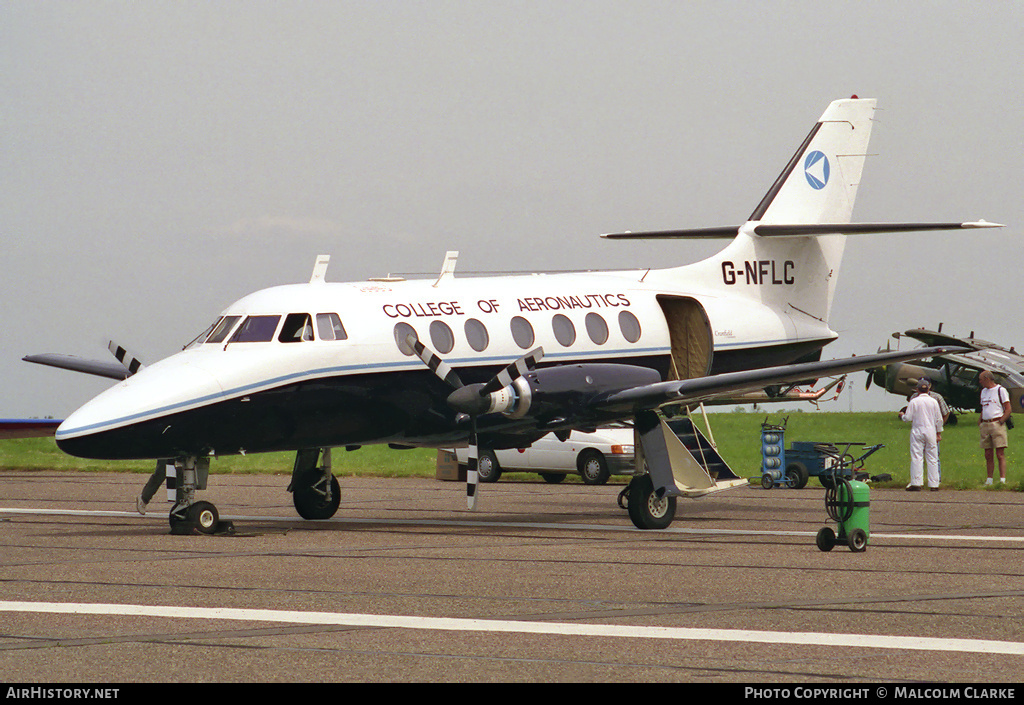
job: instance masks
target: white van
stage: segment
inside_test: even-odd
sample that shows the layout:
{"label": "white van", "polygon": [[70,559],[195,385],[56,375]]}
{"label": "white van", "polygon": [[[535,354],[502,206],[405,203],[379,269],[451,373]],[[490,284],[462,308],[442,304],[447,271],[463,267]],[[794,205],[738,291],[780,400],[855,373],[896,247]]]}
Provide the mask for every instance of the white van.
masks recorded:
{"label": "white van", "polygon": [[[586,484],[605,484],[612,474],[632,475],[635,469],[633,428],[628,425],[598,428],[594,434],[573,430],[566,441],[559,441],[554,434],[546,435],[527,448],[482,452],[478,462],[479,482],[496,482],[503,472],[539,472],[547,482],[560,483],[568,473],[578,473]],[[459,466],[466,466],[468,458],[468,448],[457,448],[455,452]]]}

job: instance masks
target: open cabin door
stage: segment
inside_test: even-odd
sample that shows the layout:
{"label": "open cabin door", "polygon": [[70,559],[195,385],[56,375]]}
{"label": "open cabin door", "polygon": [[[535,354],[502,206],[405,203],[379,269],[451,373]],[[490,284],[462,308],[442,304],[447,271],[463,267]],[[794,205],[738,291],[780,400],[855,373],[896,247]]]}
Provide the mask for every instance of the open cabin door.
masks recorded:
{"label": "open cabin door", "polygon": [[688,297],[659,295],[657,299],[664,313],[669,329],[671,345],[671,363],[669,371],[669,380],[691,379],[707,375],[711,370],[713,351],[713,337],[709,319],[703,306],[695,299]]}
{"label": "open cabin door", "polygon": [[[634,426],[637,465],[646,467],[654,496],[660,499],[682,496],[699,497],[714,492],[744,485],[748,482],[733,472],[714,447],[693,424],[687,413],[668,419],[661,411],[645,410],[637,414]],[[709,319],[704,308],[695,298],[659,294],[657,298],[665,316],[670,334],[671,360],[668,375],[669,380],[691,379],[707,375],[711,370],[713,351],[713,337]],[[631,519],[638,528],[651,528],[653,524],[644,517],[642,511],[631,509]],[[641,492],[641,481],[634,477],[628,493]]]}

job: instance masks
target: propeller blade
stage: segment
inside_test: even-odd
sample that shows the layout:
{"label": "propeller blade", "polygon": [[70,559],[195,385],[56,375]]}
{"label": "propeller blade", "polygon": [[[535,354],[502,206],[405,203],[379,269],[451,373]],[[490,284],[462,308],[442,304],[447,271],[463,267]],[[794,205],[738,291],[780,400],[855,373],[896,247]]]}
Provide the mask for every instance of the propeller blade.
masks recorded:
{"label": "propeller blade", "polygon": [[502,370],[480,390],[480,395],[485,396],[511,385],[514,381],[536,367],[539,362],[543,357],[543,347],[538,347],[512,363]]}
{"label": "propeller blade", "polygon": [[866,392],[870,388],[872,381],[873,369],[866,370],[867,376],[865,387]]}
{"label": "propeller blade", "polygon": [[469,441],[467,468],[467,483],[466,487],[467,499],[467,506],[470,511],[476,511],[478,497],[477,493],[478,485],[478,468],[479,450],[476,417],[472,418],[472,429]]}
{"label": "propeller blade", "polygon": [[539,347],[529,352],[504,368],[486,384],[465,385],[450,365],[419,341],[417,337],[409,334],[404,341],[430,369],[453,389],[447,400],[449,407],[469,417],[471,425],[468,449],[466,491],[468,509],[472,511],[477,509],[479,477],[478,468],[480,451],[477,424],[477,419],[491,408],[490,396],[513,384],[519,378],[536,367],[543,356],[543,348]]}
{"label": "propeller blade", "polygon": [[455,389],[463,388],[464,384],[453,369],[438,356],[425,346],[414,336],[410,334],[406,339],[407,344],[414,350],[419,358],[441,379]]}
{"label": "propeller blade", "polygon": [[133,375],[144,367],[140,360],[128,351],[111,340],[108,343],[108,349],[114,356],[124,367],[127,371],[129,376]]}

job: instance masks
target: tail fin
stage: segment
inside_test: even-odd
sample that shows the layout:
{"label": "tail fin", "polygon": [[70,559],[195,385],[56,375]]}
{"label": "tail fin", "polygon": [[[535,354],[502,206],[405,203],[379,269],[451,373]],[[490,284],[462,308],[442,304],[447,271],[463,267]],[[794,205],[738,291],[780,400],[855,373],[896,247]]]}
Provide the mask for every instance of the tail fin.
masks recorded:
{"label": "tail fin", "polygon": [[733,242],[716,256],[687,267],[680,268],[728,294],[753,298],[807,324],[828,324],[839,269],[845,246],[841,228],[784,236],[769,230],[783,226],[843,225],[849,223],[865,160],[876,99],[855,99],[835,100],[827,108],[745,224],[732,231]]}
{"label": "tail fin", "polygon": [[838,100],[831,103],[744,225],[681,230],[604,234],[610,239],[682,239],[730,238],[734,241],[717,255],[698,263],[663,271],[668,278],[693,277],[702,288],[756,299],[797,319],[818,321],[827,325],[847,234],[1004,227],[984,221],[956,223],[851,223],[851,216],[867,153],[876,100],[855,98]]}
{"label": "tail fin", "polygon": [[[749,218],[741,233],[759,225],[846,224],[851,222],[854,203],[862,175],[877,100],[852,98],[832,102],[812,129],[791,160]],[[770,261],[782,269],[784,285],[780,287],[761,278],[756,296],[767,303],[786,306],[793,315],[804,314],[828,324],[840,265],[844,253],[846,236],[838,234],[813,237],[783,238],[764,237],[759,232],[751,237],[742,234],[721,254],[723,262],[730,258],[741,263]],[[787,280],[793,282],[793,286],[785,286]]]}
{"label": "tail fin", "polygon": [[852,98],[831,103],[779,177],[751,215],[749,221],[771,224],[849,223],[865,160],[876,100]]}

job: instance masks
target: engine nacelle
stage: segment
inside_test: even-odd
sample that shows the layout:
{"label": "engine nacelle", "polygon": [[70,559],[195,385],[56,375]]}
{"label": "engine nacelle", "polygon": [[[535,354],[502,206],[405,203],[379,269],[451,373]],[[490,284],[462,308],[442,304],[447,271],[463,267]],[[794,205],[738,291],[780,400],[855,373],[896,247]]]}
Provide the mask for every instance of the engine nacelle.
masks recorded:
{"label": "engine nacelle", "polygon": [[529,417],[544,421],[556,418],[587,418],[590,414],[591,403],[597,398],[606,394],[662,381],[660,375],[653,369],[629,365],[596,363],[558,366],[533,370],[514,380],[510,385],[490,394],[482,394],[483,384],[468,385],[454,391],[448,398],[448,404],[456,410],[474,416],[499,413],[513,419]]}
{"label": "engine nacelle", "polygon": [[606,394],[662,381],[660,375],[653,369],[629,365],[595,363],[548,367],[529,372],[501,391],[507,395],[507,400],[496,404],[494,410],[513,418],[531,417],[543,421],[559,418],[585,418],[591,415],[591,404],[597,398]]}

